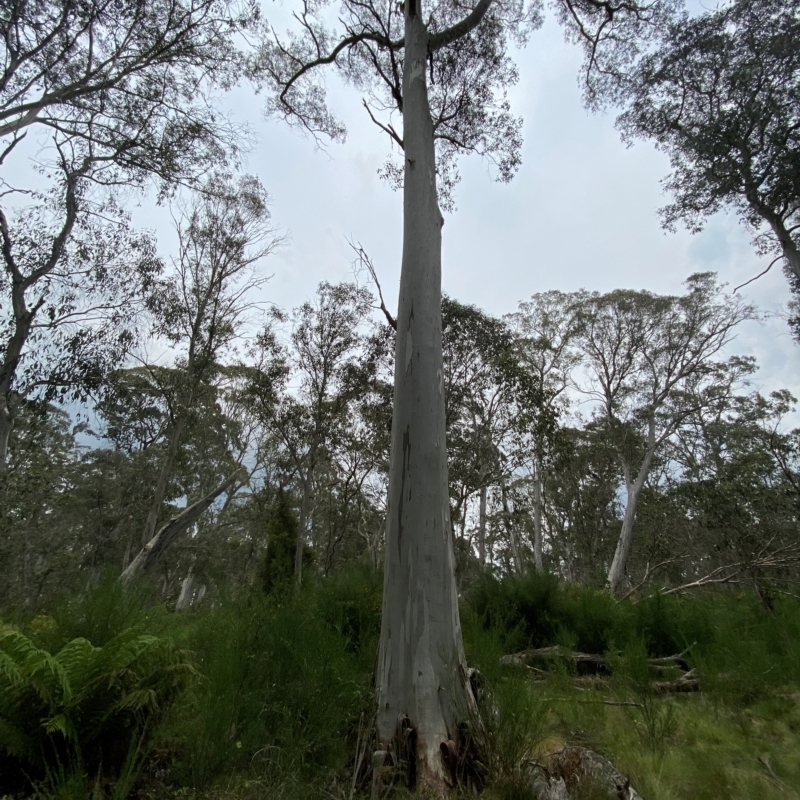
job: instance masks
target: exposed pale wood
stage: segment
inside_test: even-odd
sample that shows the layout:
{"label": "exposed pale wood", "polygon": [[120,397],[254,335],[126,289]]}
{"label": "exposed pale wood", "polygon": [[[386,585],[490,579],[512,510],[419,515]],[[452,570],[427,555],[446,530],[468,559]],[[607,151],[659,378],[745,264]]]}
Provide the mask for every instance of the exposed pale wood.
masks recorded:
{"label": "exposed pale wood", "polygon": [[200,518],[205,511],[209,508],[216,498],[232,486],[241,475],[238,470],[203,498],[171,518],[141,550],[120,576],[120,580],[124,583],[129,583],[142,573],[149,570],[178,536]]}

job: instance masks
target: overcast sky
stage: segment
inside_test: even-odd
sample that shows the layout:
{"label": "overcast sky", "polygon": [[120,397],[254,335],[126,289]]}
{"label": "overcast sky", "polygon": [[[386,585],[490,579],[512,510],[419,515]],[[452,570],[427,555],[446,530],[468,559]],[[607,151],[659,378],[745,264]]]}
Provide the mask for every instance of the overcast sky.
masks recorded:
{"label": "overcast sky", "polygon": [[[717,215],[700,235],[663,232],[656,211],[667,201],[659,182],[668,173],[668,161],[647,143],[626,149],[614,127],[614,115],[592,115],[583,108],[577,79],[582,57],[577,48],[564,43],[562,32],[551,16],[519,55],[520,81],[512,93],[512,106],[525,120],[523,165],[511,185],[493,183],[487,165],[474,156],[460,160],[462,180],[456,192],[457,211],[446,215],[443,231],[443,286],[448,295],[499,316],[514,310],[519,301],[541,291],[641,289],[665,293],[681,292],[681,283],[693,272],[714,270],[733,287],[754,276],[769,263],[756,257],[747,235],[732,216]],[[352,279],[353,254],[346,239],[360,241],[375,262],[389,306],[396,306],[401,250],[401,198],[376,175],[389,150],[388,138],[370,123],[356,91],[338,84],[334,77],[328,82],[331,107],[348,125],[348,141],[320,152],[313,141],[278,121],[263,118],[264,99],[243,88],[223,98],[234,120],[247,122],[259,139],[246,168],[259,176],[272,197],[274,220],[291,237],[287,246],[264,267],[274,276],[266,288],[269,299],[288,309],[312,295],[318,282]],[[755,386],[764,392],[785,386],[800,396],[800,348],[792,343],[785,320],[775,317],[765,323],[744,325],[730,352],[755,355],[761,367]],[[779,267],[740,292],[766,312],[779,314],[789,297],[785,279]],[[170,243],[168,215],[145,202],[134,212],[136,222],[156,229],[166,248]]]}

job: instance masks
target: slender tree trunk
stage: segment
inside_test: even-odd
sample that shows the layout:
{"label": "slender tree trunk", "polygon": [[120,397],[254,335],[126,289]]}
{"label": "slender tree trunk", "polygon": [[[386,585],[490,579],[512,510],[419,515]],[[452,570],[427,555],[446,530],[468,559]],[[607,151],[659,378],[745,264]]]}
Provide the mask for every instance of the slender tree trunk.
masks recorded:
{"label": "slender tree trunk", "polygon": [[538,573],[544,573],[542,549],[542,486],[539,461],[537,460],[535,466],[533,479],[534,487],[534,506],[533,511],[534,533],[534,562],[535,568]]}
{"label": "slender tree trunk", "polygon": [[303,491],[299,519],[298,532],[296,546],[294,569],[295,585],[296,590],[300,590],[302,583],[302,575],[303,559],[307,537],[307,531],[313,484],[313,466],[309,466],[303,481]]}
{"label": "slender tree trunk", "polygon": [[37,304],[32,310],[27,308],[23,286],[18,280],[12,280],[12,305],[14,312],[14,325],[13,332],[6,346],[0,366],[0,473],[7,471],[9,442],[15,419],[12,397],[12,387],[24,346],[28,339],[35,314],[41,304]]}
{"label": "slender tree trunk", "polygon": [[460,625],[449,508],[441,331],[441,229],[443,222],[437,199],[433,130],[426,88],[427,32],[417,9],[419,0],[408,0],[406,10],[403,86],[404,168],[404,217],[403,250],[397,322],[395,381],[381,634],[377,672],[378,700],[377,726],[379,747],[409,761],[417,783],[441,786],[451,783],[459,721],[471,700]]}
{"label": "slender tree trunk", "polygon": [[162,463],[152,501],[142,536],[141,545],[145,546],[154,536],[159,516],[164,500],[169,480],[171,476],[181,439],[185,416],[181,408],[178,417],[172,430],[165,459]]}
{"label": "slender tree trunk", "polygon": [[486,513],[487,497],[487,488],[485,485],[480,488],[479,503],[479,524],[478,539],[479,561],[482,568],[486,562],[486,527],[487,517]]}
{"label": "slender tree trunk", "polygon": [[512,557],[511,561],[514,574],[518,575],[522,574],[522,566],[516,534],[512,522],[511,515],[508,503],[508,490],[504,483],[501,490],[502,498],[504,523],[509,541]]}
{"label": "slender tree trunk", "polygon": [[648,449],[635,481],[626,480],[626,486],[627,502],[621,530],[614,556],[608,575],[606,583],[607,590],[613,593],[618,592],[625,574],[633,539],[635,516],[640,495],[647,477],[654,453],[653,447]]}

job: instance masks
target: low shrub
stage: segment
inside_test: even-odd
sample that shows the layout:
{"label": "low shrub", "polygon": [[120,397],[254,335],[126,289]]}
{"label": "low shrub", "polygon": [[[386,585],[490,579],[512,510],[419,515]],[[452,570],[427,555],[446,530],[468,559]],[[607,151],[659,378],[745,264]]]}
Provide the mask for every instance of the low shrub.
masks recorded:
{"label": "low shrub", "polygon": [[195,674],[187,655],[168,640],[128,629],[97,648],[84,638],[72,639],[53,656],[18,630],[7,625],[0,628],[0,792],[21,791],[50,776],[80,774],[115,780],[126,770],[130,770],[132,754],[141,750],[156,724]]}
{"label": "low shrub", "polygon": [[181,742],[175,777],[178,781],[200,788],[239,772],[253,779],[283,775],[290,781],[300,776],[307,780],[342,769],[351,755],[353,730],[363,709],[371,710],[370,680],[374,657],[375,603],[368,581],[360,585],[356,579],[349,587],[335,582],[324,587],[312,586],[297,596],[281,594],[266,596],[259,592],[226,601],[197,619],[189,642],[204,678],[186,697],[163,737]]}

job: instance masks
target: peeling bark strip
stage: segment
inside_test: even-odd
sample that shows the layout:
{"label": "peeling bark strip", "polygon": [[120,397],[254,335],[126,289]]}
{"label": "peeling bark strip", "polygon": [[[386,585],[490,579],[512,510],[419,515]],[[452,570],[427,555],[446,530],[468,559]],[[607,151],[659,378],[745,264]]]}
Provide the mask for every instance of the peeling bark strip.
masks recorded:
{"label": "peeling bark strip", "polygon": [[426,70],[428,39],[421,13],[407,13],[403,83],[405,168],[403,255],[397,321],[394,406],[381,637],[377,677],[378,701],[377,729],[381,752],[390,752],[396,764],[402,761],[410,783],[449,785],[453,780],[447,755],[459,740],[458,721],[472,704],[461,634],[450,527],[444,401],[439,379],[442,373],[441,309],[441,215],[437,201],[433,129],[427,95]]}

